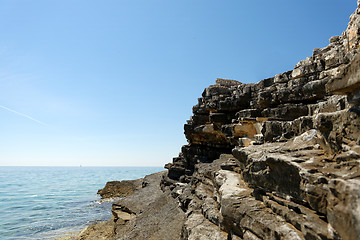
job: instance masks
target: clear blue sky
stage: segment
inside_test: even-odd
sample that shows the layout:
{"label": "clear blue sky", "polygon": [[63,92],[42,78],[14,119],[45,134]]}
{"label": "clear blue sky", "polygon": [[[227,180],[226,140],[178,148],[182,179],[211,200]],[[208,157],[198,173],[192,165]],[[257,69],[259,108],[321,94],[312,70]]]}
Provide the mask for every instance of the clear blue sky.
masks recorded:
{"label": "clear blue sky", "polygon": [[356,9],[356,0],[306,0],[300,1],[278,0],[269,1],[213,0],[106,0],[102,1],[82,0],[33,0],[0,0],[0,165],[39,165],[162,166],[178,154],[182,145],[187,144],[183,134],[183,125],[191,115],[191,110],[204,88],[214,83],[217,77],[235,79],[245,83],[255,82],[293,68],[297,62],[311,55],[313,49],[326,46],[330,37],[341,34],[346,28],[350,14]]}

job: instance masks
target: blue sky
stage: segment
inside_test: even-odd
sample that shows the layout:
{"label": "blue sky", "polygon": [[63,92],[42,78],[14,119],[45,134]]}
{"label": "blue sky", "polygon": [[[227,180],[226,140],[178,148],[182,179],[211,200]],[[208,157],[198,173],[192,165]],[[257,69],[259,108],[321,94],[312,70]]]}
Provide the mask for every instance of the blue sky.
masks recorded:
{"label": "blue sky", "polygon": [[0,0],[0,165],[71,166],[162,166],[178,154],[182,145],[186,144],[182,126],[191,115],[191,110],[204,88],[214,83],[217,77],[233,79],[246,83],[255,82],[293,68],[297,62],[311,55],[313,49],[326,46],[330,37],[341,34],[346,28],[350,14],[356,9],[356,0],[305,0],[301,1],[277,0],[270,1],[212,0],[106,0],[102,1],[64,0],[59,1],[39,0]]}

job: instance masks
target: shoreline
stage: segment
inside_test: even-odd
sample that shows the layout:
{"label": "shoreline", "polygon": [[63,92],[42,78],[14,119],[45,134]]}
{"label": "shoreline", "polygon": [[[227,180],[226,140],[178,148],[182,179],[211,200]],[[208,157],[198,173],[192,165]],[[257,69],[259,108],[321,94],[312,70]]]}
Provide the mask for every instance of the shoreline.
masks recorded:
{"label": "shoreline", "polygon": [[[118,216],[118,211],[114,207],[118,202],[125,201],[130,198],[130,200],[132,207],[138,205],[140,210],[144,201],[139,200],[139,197],[143,198],[153,198],[154,191],[156,188],[157,195],[161,195],[160,184],[163,175],[167,173],[167,171],[159,171],[134,180],[112,181],[106,183],[104,187],[97,192],[101,199],[97,200],[100,204],[105,202],[112,204],[112,208],[108,210],[112,212],[112,216],[108,219],[90,224],[78,231],[65,232],[63,235],[50,240],[70,240],[91,239],[95,240],[100,239],[107,239],[112,237],[113,231],[113,223]],[[144,195],[143,189],[150,190]],[[125,224],[128,220],[125,215]],[[120,210],[120,215],[125,213]],[[135,194],[136,198],[133,198]]]}
{"label": "shoreline", "polygon": [[160,171],[164,168],[137,168],[132,171],[127,168],[115,167],[117,168],[75,168],[51,167],[47,168],[29,167],[11,167],[9,168],[0,168],[0,174],[3,178],[0,211],[3,217],[0,222],[1,227],[0,234],[0,239],[51,239],[69,236],[69,232],[79,232],[89,225],[101,221],[108,220],[111,216],[111,204],[118,199],[109,199],[103,200],[95,193],[109,181],[122,178],[133,179],[141,178],[150,173]]}

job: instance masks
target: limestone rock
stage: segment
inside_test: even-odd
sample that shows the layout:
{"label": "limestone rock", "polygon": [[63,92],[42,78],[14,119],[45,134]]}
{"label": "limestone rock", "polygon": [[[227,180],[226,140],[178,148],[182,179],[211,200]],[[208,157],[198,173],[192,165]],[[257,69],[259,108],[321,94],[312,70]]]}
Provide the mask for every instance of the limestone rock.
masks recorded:
{"label": "limestone rock", "polygon": [[115,181],[107,182],[104,188],[97,191],[99,192],[97,192],[104,200],[104,198],[125,197],[130,195],[134,193],[135,190],[141,186],[141,180],[125,180],[123,181]]}
{"label": "limestone rock", "polygon": [[121,199],[113,204],[112,212],[114,216],[109,221],[98,223],[90,226],[81,232],[74,240],[121,239],[136,239],[140,240],[147,239],[181,239],[182,226],[184,225],[184,214],[178,206],[177,201],[172,198],[170,194],[161,190],[160,185],[164,172],[147,175],[141,182],[146,182],[143,187],[136,188],[133,194]]}
{"label": "limestone rock", "polygon": [[[360,11],[358,8],[350,18],[348,27],[341,36],[332,37],[328,46],[313,51],[313,55],[301,61],[291,70],[253,84],[243,84],[218,80],[215,85],[207,87],[193,109],[193,115],[184,128],[189,145],[183,147],[179,156],[168,166],[169,172],[162,183],[164,187],[173,191],[172,196],[177,199],[183,210],[200,224],[208,221],[221,228],[217,233],[228,232],[228,239],[356,239],[360,236],[358,215],[360,180],[360,77],[359,73],[360,59],[359,47],[360,33]],[[185,239],[190,239],[191,224],[185,226]],[[182,183],[181,187],[177,184],[178,180]]]}

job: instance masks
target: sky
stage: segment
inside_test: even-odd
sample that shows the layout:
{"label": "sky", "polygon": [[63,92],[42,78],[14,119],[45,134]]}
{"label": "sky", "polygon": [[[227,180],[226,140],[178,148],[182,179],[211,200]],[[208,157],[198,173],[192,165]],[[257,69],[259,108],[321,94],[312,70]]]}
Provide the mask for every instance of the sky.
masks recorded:
{"label": "sky", "polygon": [[163,166],[179,154],[182,145],[187,143],[183,133],[183,125],[192,114],[192,107],[206,87],[215,83],[216,78],[234,79],[244,83],[256,82],[291,69],[301,60],[311,55],[314,48],[326,47],[331,36],[339,35],[346,29],[350,14],[356,9],[356,0],[306,0],[300,1],[278,0],[267,1],[217,0],[99,0],[0,0],[0,166]]}

